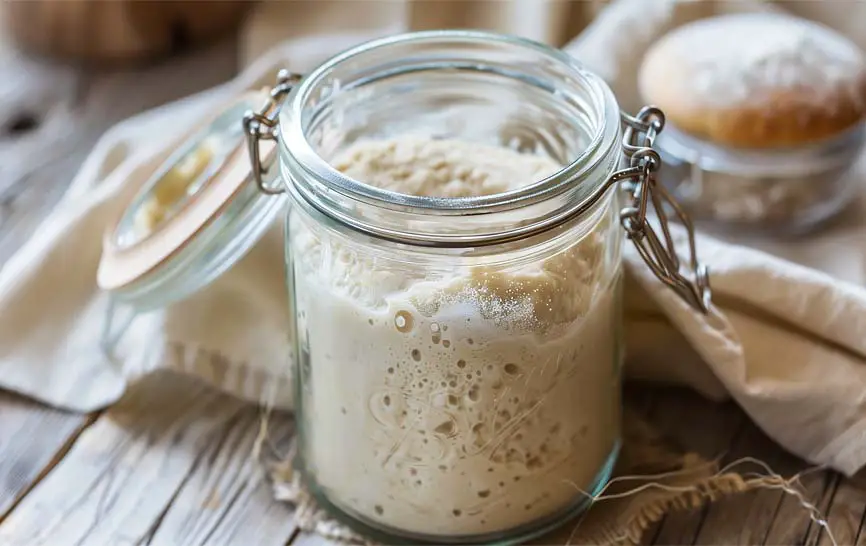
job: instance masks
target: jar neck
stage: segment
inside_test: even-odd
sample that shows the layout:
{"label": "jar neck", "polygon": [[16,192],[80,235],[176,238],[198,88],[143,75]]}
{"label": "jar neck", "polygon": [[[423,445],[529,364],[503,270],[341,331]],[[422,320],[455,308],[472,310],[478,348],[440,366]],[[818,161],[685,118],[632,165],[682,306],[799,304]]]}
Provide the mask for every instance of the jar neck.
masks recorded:
{"label": "jar neck", "polygon": [[[389,240],[425,246],[468,247],[521,239],[592,214],[604,199],[591,205],[592,197],[621,163],[619,109],[609,87],[563,52],[528,40],[485,32],[435,31],[400,35],[363,44],[324,63],[293,90],[280,114],[281,173],[297,199],[345,226]],[[471,140],[549,156],[564,167],[542,180],[528,180],[509,191],[487,196],[448,198],[409,195],[378,188],[346,176],[330,164],[336,155],[358,140],[400,138],[408,134],[433,139]]]}

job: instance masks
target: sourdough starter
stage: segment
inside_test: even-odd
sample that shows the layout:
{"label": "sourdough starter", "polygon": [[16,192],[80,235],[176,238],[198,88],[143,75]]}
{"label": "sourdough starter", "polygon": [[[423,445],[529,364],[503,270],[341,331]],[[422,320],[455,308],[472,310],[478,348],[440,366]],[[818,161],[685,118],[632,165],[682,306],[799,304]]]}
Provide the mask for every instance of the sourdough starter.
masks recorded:
{"label": "sourdough starter", "polygon": [[[303,455],[306,469],[332,503],[374,525],[431,536],[474,535],[504,531],[559,515],[575,506],[594,485],[617,444],[620,419],[618,261],[610,259],[610,246],[619,244],[609,228],[610,215],[605,215],[581,241],[535,263],[505,270],[477,266],[434,276],[419,268],[402,267],[333,241],[326,244],[294,216],[290,228],[296,287],[295,292],[301,350]],[[334,163],[354,179],[402,193],[449,197],[498,193],[542,178],[560,167],[550,159],[465,142],[406,139],[358,143]]]}

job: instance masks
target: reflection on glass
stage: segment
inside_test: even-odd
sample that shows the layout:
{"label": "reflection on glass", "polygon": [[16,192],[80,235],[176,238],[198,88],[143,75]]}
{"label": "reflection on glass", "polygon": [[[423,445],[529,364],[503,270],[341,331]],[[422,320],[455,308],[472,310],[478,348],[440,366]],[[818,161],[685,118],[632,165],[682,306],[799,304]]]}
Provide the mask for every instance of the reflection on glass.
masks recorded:
{"label": "reflection on glass", "polygon": [[186,206],[206,187],[210,181],[224,166],[232,152],[242,143],[243,131],[241,120],[245,111],[256,107],[251,101],[244,101],[227,110],[210,124],[184,143],[144,185],[123,216],[115,233],[115,243],[121,247],[128,247],[138,243],[160,229]]}
{"label": "reflection on glass", "polygon": [[134,231],[144,237],[153,232],[167,216],[171,216],[178,204],[182,203],[189,195],[195,193],[196,186],[201,186],[201,177],[214,156],[214,139],[207,139],[197,148],[184,157],[179,164],[172,168],[160,179],[150,195],[135,212]]}

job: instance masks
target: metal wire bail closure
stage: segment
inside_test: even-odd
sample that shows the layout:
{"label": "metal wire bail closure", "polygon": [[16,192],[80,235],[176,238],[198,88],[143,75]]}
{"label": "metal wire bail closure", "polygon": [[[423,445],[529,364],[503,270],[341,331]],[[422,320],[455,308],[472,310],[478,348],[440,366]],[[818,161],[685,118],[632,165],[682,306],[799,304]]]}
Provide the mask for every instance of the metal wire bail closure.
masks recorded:
{"label": "metal wire bail closure", "polygon": [[[631,198],[631,204],[620,211],[621,223],[626,233],[649,268],[662,282],[676,292],[684,301],[705,315],[711,307],[711,293],[707,267],[697,261],[694,227],[689,217],[663,186],[657,184],[656,174],[661,165],[661,158],[653,146],[656,136],[663,130],[665,119],[663,112],[656,107],[645,106],[633,117],[624,113],[620,114],[623,129],[623,152],[630,165],[616,172],[590,196],[577,213],[584,211],[600,200],[610,187],[620,183]],[[271,166],[262,164],[259,144],[261,140],[277,140],[278,117],[281,104],[293,87],[302,79],[302,75],[283,70],[279,70],[276,86],[271,89],[268,100],[257,112],[249,111],[244,114],[243,123],[251,166],[251,174],[262,193],[276,195],[286,192],[284,187],[269,187],[262,178]],[[690,256],[687,267],[683,268],[670,232],[668,209],[686,229]],[[658,235],[647,216],[651,204],[661,229],[662,239]]]}
{"label": "metal wire bail closure", "polygon": [[[665,121],[664,113],[656,107],[646,105],[634,117],[621,112],[621,118],[624,129],[623,152],[629,162],[629,166],[613,174],[612,181],[621,181],[631,198],[631,203],[621,211],[620,217],[623,228],[645,262],[659,280],[676,292],[683,300],[697,310],[705,314],[709,311],[711,304],[711,293],[708,268],[697,259],[694,227],[689,217],[663,186],[657,183],[656,174],[661,165],[661,158],[653,146],[656,137],[663,129]],[[670,211],[684,227],[688,236],[689,258],[687,267],[683,268],[669,229],[669,217]],[[651,204],[664,237],[662,241],[650,223],[647,212]]]}
{"label": "metal wire bail closure", "polygon": [[270,165],[264,165],[261,159],[259,145],[260,140],[277,140],[278,115],[283,101],[291,90],[301,79],[301,75],[282,69],[277,74],[277,84],[270,91],[268,100],[257,112],[247,111],[243,118],[243,124],[251,167],[251,175],[261,191],[268,195],[276,195],[286,192],[284,187],[270,187],[263,180],[263,175],[267,174]]}

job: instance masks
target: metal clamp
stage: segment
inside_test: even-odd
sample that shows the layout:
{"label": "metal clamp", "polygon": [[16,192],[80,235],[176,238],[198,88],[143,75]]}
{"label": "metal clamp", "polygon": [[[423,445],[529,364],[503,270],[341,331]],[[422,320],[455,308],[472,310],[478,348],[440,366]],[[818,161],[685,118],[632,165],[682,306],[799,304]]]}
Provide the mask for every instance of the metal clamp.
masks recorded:
{"label": "metal clamp", "polygon": [[300,80],[303,76],[281,69],[277,76],[277,84],[271,89],[268,100],[257,112],[247,111],[242,119],[248,148],[252,176],[261,191],[268,195],[277,195],[286,191],[283,187],[276,188],[268,186],[263,179],[263,175],[267,174],[269,166],[265,166],[261,160],[259,144],[261,140],[277,140],[278,115],[283,101],[291,90]]}
{"label": "metal clamp", "polygon": [[[653,146],[656,136],[663,130],[665,119],[663,112],[657,108],[648,106],[641,109],[635,117],[621,112],[621,122],[624,128],[623,152],[629,162],[629,166],[616,172],[591,195],[581,210],[591,207],[614,185],[620,183],[631,197],[631,204],[621,211],[620,216],[622,226],[651,271],[690,305],[702,313],[707,313],[711,306],[711,293],[707,267],[697,261],[694,227],[688,216],[662,185],[656,183],[656,174],[661,165],[661,158]],[[262,179],[269,167],[262,164],[259,144],[261,140],[277,141],[277,133],[279,109],[285,97],[301,79],[301,75],[282,70],[278,74],[276,86],[271,90],[268,101],[258,112],[247,111],[243,120],[253,178],[263,193],[273,195],[285,192],[285,188],[271,188]],[[670,232],[665,204],[687,231],[690,256],[688,266],[684,273]],[[663,242],[650,223],[647,212],[651,204],[663,235]]]}
{"label": "metal clamp", "polygon": [[[633,117],[623,113],[621,118],[624,128],[623,151],[630,165],[611,176],[613,182],[621,182],[633,201],[620,214],[621,224],[643,259],[656,276],[690,305],[706,315],[711,306],[711,293],[708,268],[697,260],[694,226],[688,216],[662,185],[657,183],[656,174],[661,165],[661,158],[653,146],[656,136],[662,131],[665,121],[664,113],[656,107],[645,106]],[[669,231],[669,210],[687,231],[690,257],[686,271],[681,272],[681,262]],[[648,219],[647,212],[651,203],[654,210],[663,236],[663,243]]]}

